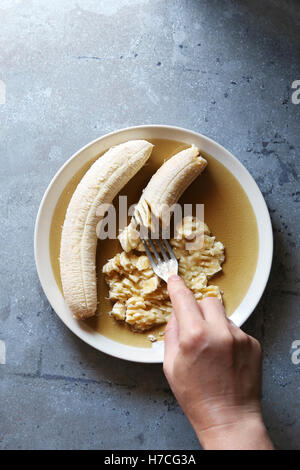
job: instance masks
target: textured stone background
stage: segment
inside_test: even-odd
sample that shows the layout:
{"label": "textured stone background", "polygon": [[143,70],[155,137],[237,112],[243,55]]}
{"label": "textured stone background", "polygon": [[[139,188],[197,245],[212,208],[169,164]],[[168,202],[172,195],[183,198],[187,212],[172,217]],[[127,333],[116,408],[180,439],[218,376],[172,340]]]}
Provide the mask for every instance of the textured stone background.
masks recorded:
{"label": "textured stone background", "polygon": [[33,258],[33,229],[38,206],[50,179],[71,154],[86,143],[109,131],[136,124],[161,123],[181,126],[201,132],[223,144],[239,158],[255,178],[268,202],[274,228],[275,252],[271,278],[262,301],[244,329],[261,340],[264,350],[264,374],[263,403],[265,419],[275,444],[280,448],[299,448],[299,366],[291,363],[292,341],[299,339],[299,223],[297,217],[300,198],[299,183],[300,105],[291,104],[292,82],[299,78],[300,26],[299,2],[274,0],[219,1],[215,0],[102,0],[0,0],[0,80],[6,84],[6,103],[0,105],[1,251],[0,338],[5,341],[7,350],[6,365],[0,365],[0,448],[15,448],[198,449],[199,445],[193,431],[170,392],[159,365],[147,366],[123,362],[97,352],[83,343],[67,330],[50,307],[39,285]]}

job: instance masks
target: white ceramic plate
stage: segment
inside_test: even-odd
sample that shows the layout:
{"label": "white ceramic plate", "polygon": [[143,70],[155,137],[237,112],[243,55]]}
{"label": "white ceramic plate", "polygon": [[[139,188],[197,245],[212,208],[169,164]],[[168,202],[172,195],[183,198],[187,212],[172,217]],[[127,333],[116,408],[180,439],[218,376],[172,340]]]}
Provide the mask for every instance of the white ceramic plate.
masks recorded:
{"label": "white ceramic plate", "polygon": [[259,242],[259,249],[257,265],[254,277],[248,291],[240,304],[230,317],[236,325],[241,326],[247,319],[253,311],[261,297],[266,285],[269,275],[271,266],[273,249],[273,237],[269,213],[262,195],[256,183],[244,166],[227,150],[212,140],[200,134],[185,129],[168,126],[151,125],[153,126],[141,126],[123,129],[106,135],[92,142],[73,155],[61,168],[52,180],[45,193],[40,205],[36,221],[34,245],[36,265],[42,287],[51,305],[61,319],[69,329],[85,342],[99,350],[115,357],[138,362],[155,363],[163,361],[163,341],[153,343],[152,348],[143,348],[126,345],[107,338],[89,328],[85,323],[75,320],[72,316],[56,283],[51,265],[49,249],[49,238],[52,216],[60,195],[68,182],[79,169],[96,155],[102,153],[110,147],[132,139],[168,139],[196,145],[222,163],[235,177],[244,189],[251,203],[257,219]]}

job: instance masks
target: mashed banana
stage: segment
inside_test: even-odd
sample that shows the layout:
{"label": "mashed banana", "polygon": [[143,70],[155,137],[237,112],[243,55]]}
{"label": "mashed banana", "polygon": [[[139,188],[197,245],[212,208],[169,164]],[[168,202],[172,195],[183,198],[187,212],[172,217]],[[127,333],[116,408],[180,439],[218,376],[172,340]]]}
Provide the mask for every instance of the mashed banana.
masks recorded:
{"label": "mashed banana", "polygon": [[[171,303],[167,291],[166,283],[155,275],[150,265],[148,258],[144,253],[143,245],[139,243],[135,250],[119,253],[104,265],[103,272],[109,287],[109,297],[114,303],[111,314],[116,320],[124,321],[136,331],[145,331],[157,325],[167,322],[172,310]],[[218,286],[208,284],[208,280],[218,272],[222,270],[221,266],[225,259],[223,243],[215,240],[206,224],[199,221],[193,217],[185,217],[176,231],[176,237],[170,241],[179,263],[179,274],[184,280],[186,284],[193,292],[197,300],[210,296],[216,297],[222,300],[222,294]],[[197,251],[190,245],[196,236],[202,236],[203,244]]]}

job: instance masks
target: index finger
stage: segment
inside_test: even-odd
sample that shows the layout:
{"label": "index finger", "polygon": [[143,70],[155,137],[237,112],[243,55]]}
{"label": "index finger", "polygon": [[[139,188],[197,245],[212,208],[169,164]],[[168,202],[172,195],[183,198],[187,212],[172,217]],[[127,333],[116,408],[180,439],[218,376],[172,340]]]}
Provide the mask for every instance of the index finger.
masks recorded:
{"label": "index finger", "polygon": [[197,302],[192,292],[187,287],[182,279],[176,275],[171,275],[168,280],[168,292],[172,303],[174,314],[178,323],[179,329],[179,336],[184,335],[188,335],[196,326],[199,327],[199,322],[205,321]]}

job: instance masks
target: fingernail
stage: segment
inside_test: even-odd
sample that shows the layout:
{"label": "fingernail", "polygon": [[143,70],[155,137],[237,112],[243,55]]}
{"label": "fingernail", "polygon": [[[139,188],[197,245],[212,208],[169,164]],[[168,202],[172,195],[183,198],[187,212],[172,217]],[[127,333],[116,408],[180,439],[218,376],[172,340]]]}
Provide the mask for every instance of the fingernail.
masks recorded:
{"label": "fingernail", "polygon": [[169,276],[168,281],[168,282],[171,281],[176,281],[181,280],[180,276],[176,275],[177,274],[173,274]]}

